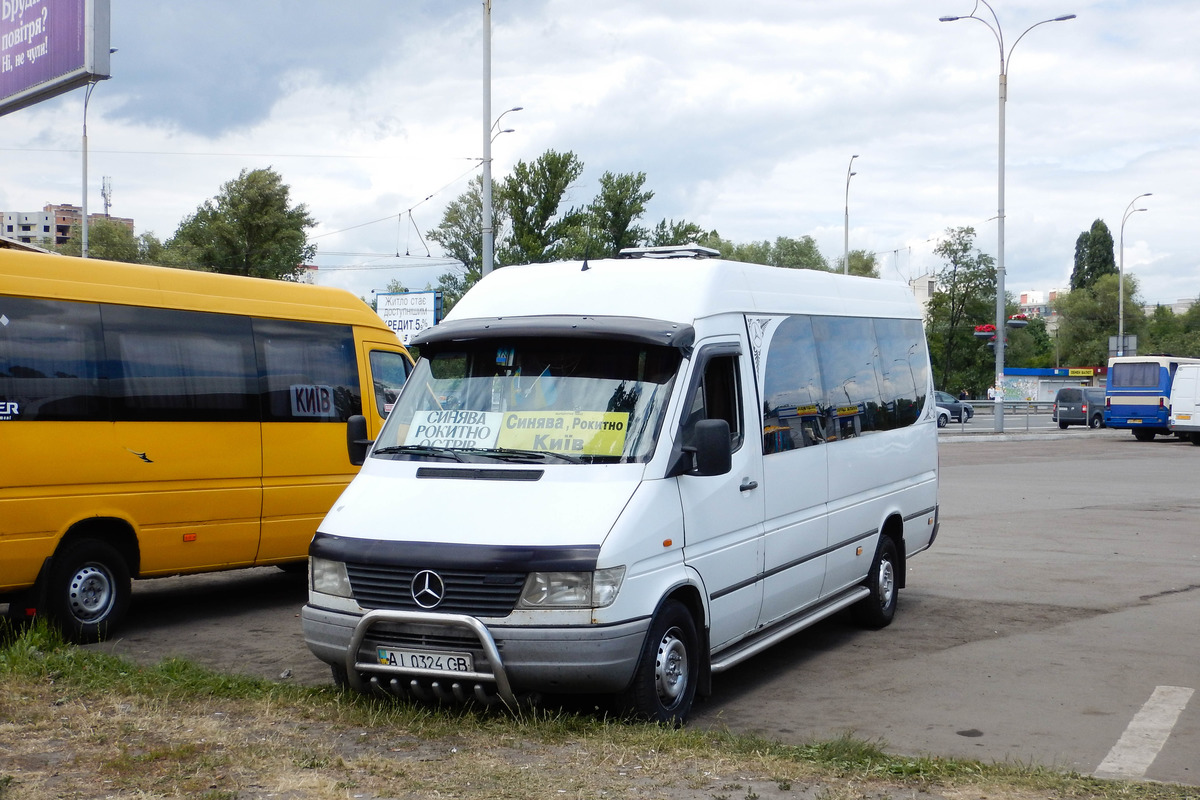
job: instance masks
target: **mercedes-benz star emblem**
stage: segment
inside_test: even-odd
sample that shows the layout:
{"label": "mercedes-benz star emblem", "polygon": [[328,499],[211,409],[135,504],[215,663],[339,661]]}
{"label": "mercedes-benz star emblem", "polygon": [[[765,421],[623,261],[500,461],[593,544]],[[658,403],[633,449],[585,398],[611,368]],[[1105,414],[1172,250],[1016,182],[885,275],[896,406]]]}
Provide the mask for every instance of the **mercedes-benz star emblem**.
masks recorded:
{"label": "mercedes-benz star emblem", "polygon": [[445,585],[443,580],[437,573],[430,570],[422,570],[415,575],[411,583],[411,591],[414,601],[423,608],[431,609],[440,604],[445,595]]}

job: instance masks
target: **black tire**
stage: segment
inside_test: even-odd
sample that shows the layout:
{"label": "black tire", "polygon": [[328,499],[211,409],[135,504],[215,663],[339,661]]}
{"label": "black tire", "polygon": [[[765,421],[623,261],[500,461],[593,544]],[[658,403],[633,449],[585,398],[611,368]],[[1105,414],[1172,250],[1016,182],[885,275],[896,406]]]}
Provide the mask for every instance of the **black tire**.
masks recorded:
{"label": "black tire", "polygon": [[650,626],[632,682],[622,697],[622,704],[633,716],[653,722],[676,726],[682,725],[688,715],[694,699],[699,671],[699,642],[695,621],[687,608],[678,601],[668,600],[661,608]]}
{"label": "black tire", "polygon": [[939,414],[937,420],[937,428],[944,428],[948,425],[949,419],[948,414]]}
{"label": "black tire", "polygon": [[876,629],[885,627],[893,621],[897,609],[899,584],[897,579],[898,557],[895,542],[890,536],[881,536],[870,570],[864,584],[870,592],[868,596],[854,605],[854,613],[859,623],[865,627]]}
{"label": "black tire", "polygon": [[1136,429],[1132,431],[1135,439],[1140,442],[1149,442],[1153,440],[1155,436],[1154,431]]}
{"label": "black tire", "polygon": [[1067,429],[1069,426],[1068,422],[1063,421],[1059,421],[1058,424],[1059,428],[1063,430]]}
{"label": "black tire", "polygon": [[1089,427],[1093,429],[1098,429],[1103,427],[1103,420],[1102,415],[1097,414],[1092,416],[1089,421]]}
{"label": "black tire", "polygon": [[1200,446],[1200,433],[1192,433],[1190,437],[1192,445]]}
{"label": "black tire", "polygon": [[46,590],[46,607],[48,618],[57,625],[66,639],[77,644],[94,643],[106,638],[123,618],[131,596],[131,581],[128,566],[120,553],[108,543],[95,539],[81,539],[64,545],[54,559],[48,574]]}
{"label": "black tire", "polygon": [[348,674],[344,665],[334,664],[331,667],[331,671],[333,683],[336,688],[341,691],[348,691],[352,688],[349,683]]}

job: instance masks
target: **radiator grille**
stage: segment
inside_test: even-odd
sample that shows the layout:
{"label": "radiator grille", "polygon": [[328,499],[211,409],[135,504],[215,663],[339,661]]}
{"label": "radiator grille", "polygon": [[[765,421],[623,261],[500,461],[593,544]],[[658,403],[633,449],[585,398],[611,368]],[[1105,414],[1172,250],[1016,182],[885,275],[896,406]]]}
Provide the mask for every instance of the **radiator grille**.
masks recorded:
{"label": "radiator grille", "polygon": [[514,608],[526,578],[525,573],[504,573],[458,570],[437,570],[445,585],[445,593],[441,603],[433,608],[424,608],[415,601],[412,592],[412,582],[420,568],[354,563],[347,563],[347,569],[355,599],[361,607],[368,609],[431,611],[467,614],[472,616],[495,617],[507,616]]}

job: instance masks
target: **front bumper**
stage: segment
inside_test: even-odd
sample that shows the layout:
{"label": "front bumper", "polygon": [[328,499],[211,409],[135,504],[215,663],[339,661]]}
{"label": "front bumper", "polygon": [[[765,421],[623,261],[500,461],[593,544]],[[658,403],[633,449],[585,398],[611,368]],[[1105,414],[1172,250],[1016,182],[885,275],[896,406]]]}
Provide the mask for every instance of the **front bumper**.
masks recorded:
{"label": "front bumper", "polygon": [[[605,626],[549,627],[487,625],[469,615],[374,609],[363,616],[306,605],[301,614],[305,642],[316,657],[345,671],[349,685],[362,692],[377,684],[401,693],[428,694],[463,699],[468,696],[483,699],[497,696],[508,705],[517,706],[519,694],[533,692],[562,693],[618,693],[627,687],[633,676],[649,624],[649,618]],[[475,672],[449,672],[381,664],[376,656],[378,647],[415,647],[427,650],[470,651]]]}

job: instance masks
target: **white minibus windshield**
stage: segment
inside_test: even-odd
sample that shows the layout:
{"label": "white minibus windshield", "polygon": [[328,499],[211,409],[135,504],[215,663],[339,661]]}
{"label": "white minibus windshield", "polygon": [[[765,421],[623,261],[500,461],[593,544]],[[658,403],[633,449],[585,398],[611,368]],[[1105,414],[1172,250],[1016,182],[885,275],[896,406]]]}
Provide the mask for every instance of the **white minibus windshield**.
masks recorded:
{"label": "white minibus windshield", "polygon": [[648,461],[652,454],[682,355],[673,347],[618,341],[541,337],[481,340],[428,347],[403,390],[372,451],[374,457],[470,461],[613,463]]}

